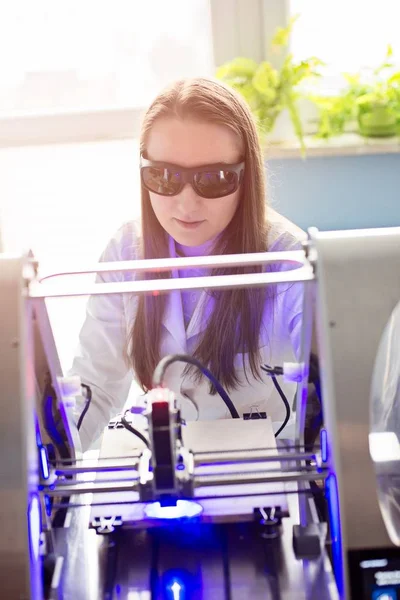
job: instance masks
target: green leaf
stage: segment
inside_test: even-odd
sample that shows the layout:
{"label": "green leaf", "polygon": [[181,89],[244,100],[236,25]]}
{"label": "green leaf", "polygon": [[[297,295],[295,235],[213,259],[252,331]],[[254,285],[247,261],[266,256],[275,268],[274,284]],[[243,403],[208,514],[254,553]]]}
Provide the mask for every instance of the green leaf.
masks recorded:
{"label": "green leaf", "polygon": [[290,37],[293,27],[295,23],[301,15],[297,14],[290,19],[288,26],[284,28],[278,27],[273,37],[272,42],[272,46],[276,48],[280,48],[287,47],[289,42]]}
{"label": "green leaf", "polygon": [[293,72],[292,81],[292,85],[296,85],[306,78],[314,76],[319,74],[315,68],[322,62],[315,60],[309,59],[300,62],[300,63],[292,66]]}
{"label": "green leaf", "polygon": [[301,121],[297,107],[293,97],[289,94],[286,102],[291,119],[295,133],[299,140],[303,158],[305,155],[305,151],[306,149],[304,141],[304,136],[303,129]]}
{"label": "green leaf", "polygon": [[258,67],[252,79],[252,83],[254,87],[259,93],[263,95],[264,101],[270,104],[274,103],[277,99],[279,83],[279,75],[276,69],[275,70],[269,62],[263,61]]}
{"label": "green leaf", "polygon": [[354,86],[359,85],[360,81],[360,74],[353,74],[345,72],[343,75],[344,79],[352,86]]}
{"label": "green leaf", "polygon": [[387,83],[391,85],[394,84],[400,83],[400,71],[395,73],[388,79]]}
{"label": "green leaf", "polygon": [[234,85],[232,86],[242,95],[249,105],[252,110],[254,111],[260,108],[263,104],[263,100],[261,96],[251,83],[244,83],[246,84]]}
{"label": "green leaf", "polygon": [[386,69],[394,68],[393,67],[393,63],[389,63],[385,62],[380,65],[374,70],[374,74],[377,75],[382,74],[380,73]]}
{"label": "green leaf", "polygon": [[285,59],[282,66],[280,75],[281,83],[281,89],[290,89],[293,85],[294,73],[293,54],[288,54]]}
{"label": "green leaf", "polygon": [[254,60],[242,57],[237,57],[231,61],[224,64],[217,69],[216,73],[216,77],[223,80],[241,77],[245,79],[251,79],[257,69],[257,64]]}

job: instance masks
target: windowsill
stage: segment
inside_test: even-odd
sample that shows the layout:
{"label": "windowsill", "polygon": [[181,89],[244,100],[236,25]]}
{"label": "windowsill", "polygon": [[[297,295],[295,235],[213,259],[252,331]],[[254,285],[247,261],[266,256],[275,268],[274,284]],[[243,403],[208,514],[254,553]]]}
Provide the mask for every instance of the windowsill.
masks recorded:
{"label": "windowsill", "polygon": [[0,115],[0,148],[19,146],[27,146],[49,144],[56,144],[94,142],[123,139],[130,139],[139,137],[140,131],[140,125],[145,109],[138,107],[116,107],[114,108],[100,108],[96,110],[56,111],[49,113],[24,113],[12,115]]}
{"label": "windowsill", "polygon": [[[38,114],[0,115],[0,148],[49,144],[96,142],[125,139],[133,139],[139,137],[141,121],[144,113],[144,108],[136,107],[117,107],[108,109],[86,110],[71,112],[58,112]],[[400,153],[400,137],[382,138],[365,138],[355,133],[347,133],[325,141],[310,135],[305,137],[306,149],[306,158],[319,157],[348,156]],[[282,143],[270,143],[265,150],[265,159],[286,159],[301,158],[301,148],[296,138]]]}
{"label": "windowsill", "polygon": [[[306,136],[305,140],[306,148],[305,158],[320,157],[349,156],[387,154],[391,154],[400,153],[400,137],[380,138],[366,138],[354,133],[348,133],[334,137],[328,140],[322,140],[312,136]],[[302,158],[300,143],[296,140],[286,141],[286,142],[270,144],[265,150],[265,155],[267,159],[283,159]]]}

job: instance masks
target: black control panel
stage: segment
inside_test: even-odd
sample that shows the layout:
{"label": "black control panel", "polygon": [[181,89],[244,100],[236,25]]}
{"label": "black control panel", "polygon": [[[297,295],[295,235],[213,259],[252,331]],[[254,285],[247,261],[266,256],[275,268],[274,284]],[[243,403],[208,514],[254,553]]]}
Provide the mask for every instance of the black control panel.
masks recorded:
{"label": "black control panel", "polygon": [[389,549],[369,550],[352,550],[348,552],[349,575],[350,579],[351,600],[400,600],[400,548],[387,548]]}

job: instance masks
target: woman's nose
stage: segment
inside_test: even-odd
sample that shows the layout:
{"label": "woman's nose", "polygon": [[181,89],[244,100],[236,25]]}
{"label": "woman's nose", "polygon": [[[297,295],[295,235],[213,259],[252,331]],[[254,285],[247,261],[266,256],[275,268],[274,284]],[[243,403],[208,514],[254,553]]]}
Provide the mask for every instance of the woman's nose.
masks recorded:
{"label": "woman's nose", "polygon": [[177,199],[180,204],[182,209],[183,209],[187,212],[193,211],[193,210],[197,209],[201,201],[200,197],[193,188],[190,183],[186,183],[179,195],[178,194]]}

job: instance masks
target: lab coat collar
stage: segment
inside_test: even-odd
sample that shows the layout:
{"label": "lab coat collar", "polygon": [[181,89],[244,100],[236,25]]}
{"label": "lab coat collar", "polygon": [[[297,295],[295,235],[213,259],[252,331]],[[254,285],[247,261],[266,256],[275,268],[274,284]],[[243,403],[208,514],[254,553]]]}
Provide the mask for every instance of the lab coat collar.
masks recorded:
{"label": "lab coat collar", "polygon": [[[186,341],[199,334],[206,328],[208,319],[211,313],[213,307],[214,301],[204,290],[202,292],[186,331],[185,330],[181,293],[180,291],[174,291],[168,294],[164,325],[172,336],[178,343],[183,352],[187,351]],[[172,258],[177,257],[175,243],[171,235],[169,238],[169,253]],[[179,272],[176,270],[172,272],[172,278],[179,278]]]}
{"label": "lab coat collar", "polygon": [[191,319],[188,325],[186,334],[188,339],[199,334],[206,329],[214,304],[214,299],[203,290],[198,301],[194,311]]}
{"label": "lab coat collar", "polygon": [[[178,344],[179,348],[179,352],[185,353],[187,352],[186,341],[186,334],[185,330],[181,294],[179,290],[173,290],[167,294],[167,299],[164,320],[164,325],[168,331]],[[175,245],[173,238],[169,235],[169,254],[172,258],[176,257]],[[179,274],[177,270],[173,270],[171,274],[172,278],[179,278]]]}

